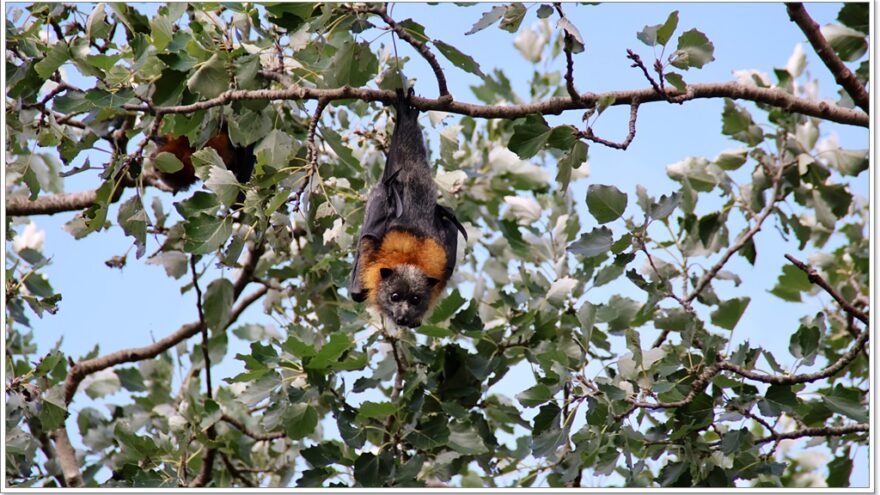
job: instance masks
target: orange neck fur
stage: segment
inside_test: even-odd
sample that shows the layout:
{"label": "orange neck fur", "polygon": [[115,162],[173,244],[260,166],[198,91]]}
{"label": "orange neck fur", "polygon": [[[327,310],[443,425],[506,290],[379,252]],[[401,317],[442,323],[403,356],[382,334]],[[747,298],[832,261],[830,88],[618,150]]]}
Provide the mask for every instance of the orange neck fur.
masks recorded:
{"label": "orange neck fur", "polygon": [[412,265],[417,267],[427,276],[441,281],[432,290],[431,299],[432,303],[438,298],[446,284],[445,270],[447,259],[447,255],[441,244],[430,238],[420,238],[408,232],[393,230],[386,233],[378,249],[368,253],[367,259],[361,276],[363,285],[368,291],[368,296],[371,304],[375,305],[379,286],[381,279],[380,268],[393,268],[399,265]]}

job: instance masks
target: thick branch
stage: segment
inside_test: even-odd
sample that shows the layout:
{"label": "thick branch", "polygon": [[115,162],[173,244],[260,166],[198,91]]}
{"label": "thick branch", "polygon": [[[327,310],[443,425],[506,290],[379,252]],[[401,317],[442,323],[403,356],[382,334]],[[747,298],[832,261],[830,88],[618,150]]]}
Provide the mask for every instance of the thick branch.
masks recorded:
{"label": "thick branch", "polygon": [[54,441],[56,454],[66,483],[66,487],[78,487],[83,485],[83,481],[76,458],[76,453],[70,442],[66,429],[63,425],[61,428],[55,430],[49,434],[50,438]]}
{"label": "thick branch", "polygon": [[398,37],[411,45],[429,64],[435,74],[437,80],[440,99],[444,101],[451,101],[451,96],[448,91],[446,79],[442,68],[434,55],[423,42],[415,39],[412,34],[397,23],[387,12],[386,6],[381,4],[367,7],[360,11],[372,13],[380,16],[385,23],[396,33]]}
{"label": "thick branch", "polygon": [[798,268],[806,273],[810,282],[817,285],[827,292],[841,307],[844,311],[858,319],[865,324],[869,326],[869,319],[867,315],[844,299],[835,289],[831,287],[815,269],[798,260],[789,254],[784,254],[785,258],[787,259]]}
{"label": "thick branch", "polygon": [[870,112],[869,101],[869,95],[856,76],[839,58],[821,32],[820,26],[810,17],[802,3],[787,3],[786,6],[790,19],[799,26],[818,55],[831,72],[837,82],[850,96],[857,105],[868,114]]}
{"label": "thick branch", "polygon": [[[63,193],[41,196],[32,201],[26,196],[7,197],[5,206],[7,215],[14,216],[45,215],[82,210],[93,206],[97,200],[97,189],[72,193]],[[144,185],[152,186],[164,191],[171,191],[154,175],[145,172],[142,176]],[[125,188],[134,186],[136,182],[124,179],[111,199],[109,203],[114,203],[120,199]]]}
{"label": "thick branch", "polygon": [[[651,87],[646,89],[615,91],[600,94],[588,93],[581,95],[580,100],[556,97],[543,101],[517,105],[479,105],[441,99],[431,99],[415,96],[410,99],[410,103],[421,111],[436,110],[482,118],[516,119],[533,113],[546,114],[559,114],[565,111],[595,107],[600,99],[614,99],[613,105],[631,105],[636,98],[641,104],[666,100]],[[790,111],[839,123],[869,128],[870,121],[869,116],[863,112],[834,105],[827,102],[802,99],[777,88],[763,88],[731,82],[689,85],[685,94],[675,89],[667,92],[670,96],[683,96],[688,100],[724,97],[763,103]],[[242,100],[317,100],[323,98],[329,100],[359,99],[363,101],[391,104],[397,100],[394,91],[344,87],[332,89],[307,88],[295,85],[284,89],[230,90],[215,98],[191,104],[151,108],[142,104],[123,105],[126,110],[167,114],[176,113],[190,113]]]}

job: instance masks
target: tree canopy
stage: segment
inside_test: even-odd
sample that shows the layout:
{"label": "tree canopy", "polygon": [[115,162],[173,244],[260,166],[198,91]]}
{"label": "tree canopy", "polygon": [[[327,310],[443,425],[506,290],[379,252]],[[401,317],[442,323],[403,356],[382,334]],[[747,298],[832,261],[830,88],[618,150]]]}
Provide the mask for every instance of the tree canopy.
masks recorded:
{"label": "tree canopy", "polygon": [[[670,8],[666,18],[642,18],[635,6],[627,12],[644,26],[618,54],[630,66],[631,86],[591,92],[594,68],[580,61],[601,40],[579,27],[574,12],[608,6],[571,4],[442,5],[460,11],[461,28],[433,25],[427,5],[422,18],[401,18],[390,4],[52,4],[6,5],[5,271],[5,480],[8,487],[287,487],[596,486],[595,478],[616,487],[849,486],[857,453],[869,446],[869,219],[867,142],[838,143],[830,127],[869,128],[869,3],[843,3],[835,21],[820,27],[802,4],[777,5],[791,20],[777,29],[797,31],[823,64],[809,67],[801,45],[781,67],[739,71],[734,81],[698,82],[700,71],[736,46],[717,47],[696,20]],[[417,329],[400,329],[349,299],[346,288],[367,194],[381,173],[393,123],[395,91],[415,67],[427,68],[411,103],[422,111],[441,203],[453,209],[469,233],[450,289]],[[150,305],[151,290],[124,276],[140,264],[167,274],[190,304],[179,327],[155,329],[155,338],[107,353],[99,336],[144,324],[134,320],[99,329],[71,327],[67,339],[94,340],[94,351],[78,356],[38,339],[41,321],[65,318],[65,294],[52,289],[50,249],[35,221],[58,214],[72,239],[123,238],[130,248],[108,260],[85,260],[68,273],[119,269],[138,304]],[[669,144],[681,155],[674,163],[641,163],[638,167],[664,170],[671,185],[590,181],[588,158],[599,148],[625,157],[632,145],[657,130],[639,123],[658,106],[686,113],[700,101],[716,101],[719,114],[695,116],[731,142],[712,157],[694,156],[689,140]],[[770,298],[778,312],[801,311],[794,326],[763,330],[785,335],[789,355],[774,355],[765,343],[735,340],[733,333],[756,298]],[[510,36],[499,50],[533,64],[531,75],[482,66],[466,46],[443,40],[455,28],[473,39],[498,28]],[[162,136],[186,136],[198,183],[178,192],[162,176],[180,169],[181,161],[154,152]],[[255,166],[249,180],[239,181],[217,150],[205,145],[222,125],[234,147],[253,147]],[[777,282],[760,293],[745,291],[759,257],[772,259]],[[449,83],[465,75],[479,81],[468,95],[452,93]],[[818,93],[817,72],[832,74],[835,94]],[[827,472],[802,454],[805,450],[827,456]],[[614,130],[603,117],[619,109],[623,126]],[[101,310],[101,294],[91,294],[95,312]]]}

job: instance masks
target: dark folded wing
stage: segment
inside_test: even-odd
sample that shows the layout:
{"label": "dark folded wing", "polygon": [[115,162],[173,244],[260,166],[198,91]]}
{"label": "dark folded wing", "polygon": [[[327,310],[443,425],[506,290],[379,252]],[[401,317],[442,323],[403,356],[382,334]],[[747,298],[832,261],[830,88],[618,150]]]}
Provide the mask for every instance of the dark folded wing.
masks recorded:
{"label": "dark folded wing", "polygon": [[349,292],[353,300],[360,302],[364,301],[368,295],[368,290],[363,285],[361,279],[361,256],[368,250],[378,247],[387,230],[389,221],[394,217],[401,215],[402,209],[399,186],[396,182],[396,173],[384,182],[376,185],[371,192],[367,202],[365,216],[354,257],[352,272],[349,288]]}
{"label": "dark folded wing", "polygon": [[442,226],[441,231],[442,237],[441,241],[447,256],[445,271],[447,281],[451,276],[455,267],[456,261],[458,232],[461,232],[467,241],[467,234],[464,228],[449,208],[442,206],[438,204],[436,208],[436,214],[438,218],[438,223]]}

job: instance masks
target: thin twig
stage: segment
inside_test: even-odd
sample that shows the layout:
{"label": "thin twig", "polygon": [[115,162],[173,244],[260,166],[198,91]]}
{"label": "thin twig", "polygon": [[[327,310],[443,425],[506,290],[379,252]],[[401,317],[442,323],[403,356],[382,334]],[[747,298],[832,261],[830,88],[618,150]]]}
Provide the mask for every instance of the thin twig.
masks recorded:
{"label": "thin twig", "polygon": [[815,427],[796,430],[789,432],[778,433],[774,436],[767,437],[756,440],[755,444],[762,444],[776,440],[795,439],[804,437],[831,436],[840,436],[849,434],[869,431],[869,424],[857,424],[835,427],[831,426],[827,427]]}
{"label": "thin twig", "polygon": [[405,29],[399,24],[388,14],[386,6],[382,4],[356,8],[352,9],[356,12],[366,12],[375,14],[381,17],[388,27],[396,33],[398,37],[408,43],[428,62],[432,69],[437,80],[440,100],[448,103],[453,100],[448,90],[445,76],[443,70],[435,56],[422,41],[415,39],[410,32]]}
{"label": "thin twig", "polygon": [[[566,75],[565,73],[566,88],[570,97],[575,101],[579,101],[581,97],[579,92],[574,85],[574,77],[573,72],[574,68],[573,55],[571,48],[574,39],[568,31],[564,30],[564,41],[563,48],[566,58]],[[561,3],[557,2],[554,6],[561,19],[565,18]]]}
{"label": "thin twig", "polygon": [[829,69],[837,82],[861,109],[868,113],[870,112],[869,99],[868,93],[853,72],[842,62],[821,32],[820,26],[810,17],[802,3],[787,3],[786,7],[790,18],[803,32],[819,57]]}
{"label": "thin twig", "polygon": [[311,116],[308,129],[306,142],[307,148],[307,157],[308,169],[299,186],[290,197],[289,201],[292,201],[291,212],[299,211],[305,191],[318,169],[318,153],[315,141],[317,127],[323,112],[330,100],[324,99],[319,99],[314,114]]}
{"label": "thin twig", "polygon": [[851,304],[840,295],[835,289],[831,287],[817,271],[813,268],[800,261],[789,254],[785,254],[784,257],[801,270],[805,272],[810,282],[817,285],[827,292],[841,307],[844,311],[858,319],[863,323],[869,325],[869,317],[863,312]]}
{"label": "thin twig", "polygon": [[607,140],[594,135],[591,127],[587,127],[584,131],[579,131],[576,136],[615,149],[626,150],[633,140],[636,132],[636,125],[639,103],[638,98],[634,98],[631,103],[630,114],[628,126],[628,133],[623,142],[618,143]]}
{"label": "thin twig", "polygon": [[237,419],[228,415],[223,414],[221,418],[224,421],[230,424],[247,436],[259,441],[270,441],[275,439],[284,438],[287,434],[284,432],[259,432],[249,429],[244,423]]}

